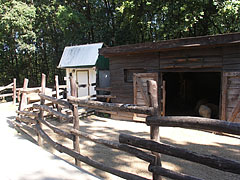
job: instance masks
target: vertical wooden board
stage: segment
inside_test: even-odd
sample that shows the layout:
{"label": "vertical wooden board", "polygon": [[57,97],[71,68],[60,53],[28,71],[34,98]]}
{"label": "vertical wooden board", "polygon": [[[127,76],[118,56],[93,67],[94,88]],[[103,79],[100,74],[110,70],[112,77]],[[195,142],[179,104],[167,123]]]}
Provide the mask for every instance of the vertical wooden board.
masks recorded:
{"label": "vertical wooden board", "polygon": [[[240,98],[240,89],[238,85],[239,83],[240,85],[240,73],[238,72],[225,72],[224,71],[223,76],[222,99],[222,119],[223,119],[225,114],[225,118],[224,120],[228,120],[234,122],[237,117]],[[224,103],[225,101],[225,105]]]}

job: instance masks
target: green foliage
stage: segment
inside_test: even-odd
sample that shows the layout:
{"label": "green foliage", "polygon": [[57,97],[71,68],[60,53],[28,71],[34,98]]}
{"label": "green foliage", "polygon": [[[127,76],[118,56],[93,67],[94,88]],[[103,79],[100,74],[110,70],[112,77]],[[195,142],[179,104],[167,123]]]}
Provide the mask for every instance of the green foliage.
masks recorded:
{"label": "green foliage", "polygon": [[0,66],[1,70],[0,79],[0,84],[5,84],[10,82],[15,76],[20,85],[25,77],[29,78],[31,85],[40,85],[41,72],[47,74],[48,78],[48,83],[53,84],[54,75],[58,74],[63,82],[64,71],[56,68],[61,57],[64,47],[74,45],[98,42],[103,42],[109,46],[145,42],[150,41],[151,42],[176,38],[234,32],[240,31],[239,14],[240,1],[234,0],[173,0],[169,1],[143,0],[105,0],[101,1],[95,0],[86,0],[82,1],[76,0],[43,0],[39,1],[29,0],[0,0]]}

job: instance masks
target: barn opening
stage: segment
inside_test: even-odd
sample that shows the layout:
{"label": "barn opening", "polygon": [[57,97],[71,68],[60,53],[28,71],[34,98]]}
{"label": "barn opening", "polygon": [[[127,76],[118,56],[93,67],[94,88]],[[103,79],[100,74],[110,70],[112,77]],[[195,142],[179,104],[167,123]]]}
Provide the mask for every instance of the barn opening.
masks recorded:
{"label": "barn opening", "polygon": [[221,72],[168,72],[163,74],[163,78],[166,82],[166,115],[180,115],[199,116],[199,105],[208,103],[212,105],[212,111],[211,118],[219,118],[219,114],[218,109],[219,111],[220,96],[221,76]]}

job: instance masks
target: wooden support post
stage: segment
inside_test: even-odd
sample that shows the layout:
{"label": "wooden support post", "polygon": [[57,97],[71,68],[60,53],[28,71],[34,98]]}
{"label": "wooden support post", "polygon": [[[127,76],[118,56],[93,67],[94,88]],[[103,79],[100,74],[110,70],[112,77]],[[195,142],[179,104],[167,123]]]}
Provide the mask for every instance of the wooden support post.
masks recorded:
{"label": "wooden support post", "polygon": [[[73,117],[74,115],[73,122],[73,128],[77,130],[79,130],[79,122],[78,109],[78,105],[74,104],[73,107]],[[77,97],[77,88],[75,80],[74,81],[73,77],[70,77],[71,94],[71,96],[76,97]],[[79,142],[80,140],[79,136],[77,136],[75,135],[73,143],[73,147],[76,152],[80,153],[80,146]],[[75,165],[80,166],[81,166],[80,161],[75,158]]]}
{"label": "wooden support post", "polygon": [[[25,108],[27,104],[27,98],[26,93],[22,93],[22,96],[20,102],[19,110],[22,111],[24,110],[24,106]],[[25,92],[27,90],[28,84],[28,79],[25,78],[24,80],[23,89]]]}
{"label": "wooden support post", "polygon": [[[154,109],[154,113],[155,115],[159,115],[161,114],[159,110],[158,101],[158,86],[156,81],[152,80],[148,80],[147,83],[149,97],[150,103],[150,107],[151,105]],[[159,127],[160,126],[150,126],[150,136],[151,140],[153,140],[157,142],[160,142]],[[154,165],[157,166],[161,166],[161,161],[160,154],[155,152],[152,152],[153,155],[155,155],[155,160]],[[153,173],[153,180],[160,180],[162,179],[160,175]]]}
{"label": "wooden support post", "polygon": [[[44,74],[42,74],[41,85],[41,93],[44,94],[45,94],[46,82],[46,75]],[[38,142],[39,146],[42,146],[43,144],[43,142],[41,137],[38,133]],[[41,110],[39,112],[39,119],[44,119],[44,112],[45,111]],[[45,103],[45,99],[41,98],[40,103],[42,105],[46,104]],[[37,121],[37,125],[38,123],[41,128],[42,128],[42,123],[39,121]]]}
{"label": "wooden support post", "polygon": [[16,78],[14,78],[13,81],[13,103],[15,106],[16,102]]}
{"label": "wooden support post", "polygon": [[[59,86],[58,75],[55,75],[55,79],[56,93],[56,98],[59,99]],[[57,104],[56,103],[57,111],[60,112],[61,112],[61,107]],[[60,121],[61,123],[61,119],[59,119]]]}
{"label": "wooden support post", "polygon": [[227,98],[227,93],[228,77],[226,76],[225,75],[223,72],[222,83],[222,93],[221,102],[222,100],[221,105],[222,103],[221,108],[221,120],[226,120],[226,114]]}

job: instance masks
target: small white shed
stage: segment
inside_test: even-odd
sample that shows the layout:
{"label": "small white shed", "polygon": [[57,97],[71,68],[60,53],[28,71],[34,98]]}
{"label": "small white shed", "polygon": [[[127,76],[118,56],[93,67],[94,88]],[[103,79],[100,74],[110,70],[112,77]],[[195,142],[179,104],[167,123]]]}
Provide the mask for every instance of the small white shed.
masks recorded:
{"label": "small white shed", "polygon": [[95,88],[96,84],[96,63],[98,59],[99,55],[98,50],[103,47],[103,43],[97,43],[93,44],[79,45],[77,46],[65,47],[64,51],[61,58],[58,68],[62,68],[66,69],[66,81],[67,85],[68,95],[70,95],[70,84],[69,77],[71,76],[75,79],[78,86],[78,97],[82,97],[94,95],[96,94]]}

